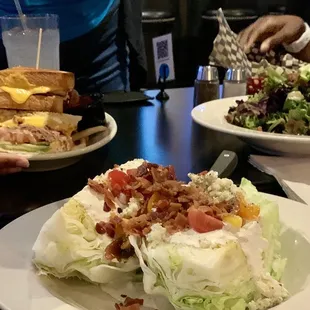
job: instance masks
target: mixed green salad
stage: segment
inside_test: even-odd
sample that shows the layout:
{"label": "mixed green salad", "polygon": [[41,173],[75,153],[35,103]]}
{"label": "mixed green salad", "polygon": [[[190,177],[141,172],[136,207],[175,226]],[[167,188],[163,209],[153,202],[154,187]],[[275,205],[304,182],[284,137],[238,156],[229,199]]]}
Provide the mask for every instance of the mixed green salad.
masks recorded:
{"label": "mixed green salad", "polygon": [[299,135],[310,135],[310,64],[300,68],[298,72],[286,74],[282,68],[275,68],[271,67],[267,68],[263,84],[263,88],[255,94],[248,97],[247,101],[241,100],[236,100],[237,106],[231,107],[225,119],[230,123],[237,126],[260,131],[276,133]]}

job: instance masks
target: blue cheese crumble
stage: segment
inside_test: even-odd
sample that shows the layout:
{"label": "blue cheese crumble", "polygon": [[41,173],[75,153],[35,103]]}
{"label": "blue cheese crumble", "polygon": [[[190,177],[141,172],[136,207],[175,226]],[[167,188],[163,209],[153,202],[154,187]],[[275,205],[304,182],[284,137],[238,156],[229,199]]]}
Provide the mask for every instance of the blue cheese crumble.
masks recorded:
{"label": "blue cheese crumble", "polygon": [[229,179],[224,178],[222,179],[218,177],[218,173],[214,171],[211,171],[206,174],[202,175],[192,174],[193,173],[188,174],[188,175],[192,182],[188,184],[201,187],[208,193],[215,203],[219,203],[224,201],[228,201],[236,197],[236,192],[239,191],[238,187]]}
{"label": "blue cheese crumble", "polygon": [[134,198],[130,198],[129,202],[127,207],[123,209],[122,213],[122,217],[127,218],[131,218],[136,216],[138,211],[140,208],[140,203],[138,199]]}

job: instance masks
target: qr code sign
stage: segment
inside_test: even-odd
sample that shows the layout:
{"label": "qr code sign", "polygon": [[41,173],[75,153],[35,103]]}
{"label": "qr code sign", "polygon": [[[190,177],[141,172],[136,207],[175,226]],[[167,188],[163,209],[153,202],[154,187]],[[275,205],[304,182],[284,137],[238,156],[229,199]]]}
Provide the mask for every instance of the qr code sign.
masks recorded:
{"label": "qr code sign", "polygon": [[168,32],[168,34],[156,37],[152,39],[154,63],[156,78],[156,80],[158,80],[160,75],[160,69],[163,65],[168,67],[168,74],[167,81],[170,81],[175,79],[174,63],[173,50],[172,34]]}
{"label": "qr code sign", "polygon": [[168,40],[164,40],[156,42],[157,54],[157,60],[161,60],[169,58],[169,51],[168,44]]}

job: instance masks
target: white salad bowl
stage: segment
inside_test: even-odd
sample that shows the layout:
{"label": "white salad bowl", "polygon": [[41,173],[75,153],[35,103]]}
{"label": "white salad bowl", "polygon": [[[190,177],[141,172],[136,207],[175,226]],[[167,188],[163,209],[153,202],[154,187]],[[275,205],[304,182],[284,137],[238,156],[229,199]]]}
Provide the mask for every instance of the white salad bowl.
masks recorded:
{"label": "white salad bowl", "polygon": [[310,156],[310,136],[301,136],[263,132],[248,129],[236,126],[231,124],[226,121],[225,117],[228,113],[229,108],[236,105],[236,100],[245,100],[248,98],[246,97],[235,97],[216,100],[204,103],[195,107],[192,111],[192,117],[194,121],[203,126],[212,130],[236,136],[256,149],[272,155],[299,156]]}

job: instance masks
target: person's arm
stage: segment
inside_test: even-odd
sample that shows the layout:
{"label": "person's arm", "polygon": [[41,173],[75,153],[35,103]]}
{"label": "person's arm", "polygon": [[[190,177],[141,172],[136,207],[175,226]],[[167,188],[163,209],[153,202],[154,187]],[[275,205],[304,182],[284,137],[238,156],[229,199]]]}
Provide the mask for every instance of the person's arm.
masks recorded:
{"label": "person's arm", "polygon": [[[247,53],[255,42],[261,42],[260,48],[262,53],[264,53],[279,45],[284,45],[290,53],[294,54],[295,57],[305,61],[310,62],[310,39],[309,32],[305,33],[306,29],[305,23],[303,19],[297,16],[289,15],[285,15],[281,16],[265,16],[259,19],[254,23],[240,33],[238,37],[240,43],[244,48]],[[299,40],[298,44],[295,43]]]}
{"label": "person's arm", "polygon": [[17,155],[11,154],[2,153],[1,155],[0,153],[0,175],[10,174],[13,173],[20,172],[23,168],[27,168],[29,167],[29,163],[27,159],[23,157]]}
{"label": "person's arm", "polygon": [[301,60],[306,62],[310,62],[310,41],[306,46],[301,52],[294,54],[294,57]]}

